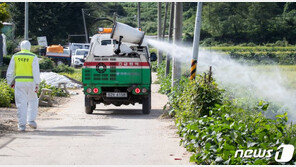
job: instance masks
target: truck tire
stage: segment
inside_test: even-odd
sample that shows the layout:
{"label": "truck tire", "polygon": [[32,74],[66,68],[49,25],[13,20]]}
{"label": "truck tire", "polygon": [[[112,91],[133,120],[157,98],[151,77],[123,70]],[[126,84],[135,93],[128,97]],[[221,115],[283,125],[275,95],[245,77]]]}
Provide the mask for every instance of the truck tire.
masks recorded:
{"label": "truck tire", "polygon": [[92,110],[95,110],[96,109],[96,105],[93,105],[92,108]]}
{"label": "truck tire", "polygon": [[149,94],[148,97],[144,98],[142,102],[142,113],[145,114],[150,114],[151,106],[151,94]]}
{"label": "truck tire", "polygon": [[92,114],[94,109],[94,107],[92,105],[91,99],[86,97],[85,95],[85,113],[88,114]]}
{"label": "truck tire", "polygon": [[88,114],[92,114],[93,112],[93,108],[90,106],[85,106],[85,113]]}

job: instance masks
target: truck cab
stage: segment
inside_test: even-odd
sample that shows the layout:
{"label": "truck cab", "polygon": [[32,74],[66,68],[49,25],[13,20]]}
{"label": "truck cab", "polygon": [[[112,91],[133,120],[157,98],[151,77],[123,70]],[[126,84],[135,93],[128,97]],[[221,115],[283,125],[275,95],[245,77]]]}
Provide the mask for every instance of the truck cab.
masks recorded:
{"label": "truck cab", "polygon": [[[92,37],[90,45],[90,50],[88,55],[86,58],[82,71],[82,79],[84,87],[85,99],[85,112],[90,115],[96,107],[96,104],[102,103],[106,105],[112,104],[116,106],[126,105],[138,103],[142,104],[142,110],[143,114],[149,114],[151,107],[151,65],[150,63],[151,59],[156,60],[156,54],[151,54],[154,58],[150,58],[148,46],[139,46],[138,44],[126,43],[121,43],[115,39],[111,38],[110,34],[97,34]],[[114,53],[120,45],[120,53]]]}

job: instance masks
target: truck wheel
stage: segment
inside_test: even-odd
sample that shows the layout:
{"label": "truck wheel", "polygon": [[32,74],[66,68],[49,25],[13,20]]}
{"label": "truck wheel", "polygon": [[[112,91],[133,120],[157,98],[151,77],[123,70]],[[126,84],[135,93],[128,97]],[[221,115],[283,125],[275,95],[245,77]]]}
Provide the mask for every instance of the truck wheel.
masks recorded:
{"label": "truck wheel", "polygon": [[88,99],[85,95],[85,113],[88,114],[92,114],[94,109],[92,105],[92,101],[89,97]]}
{"label": "truck wheel", "polygon": [[88,114],[92,114],[93,112],[93,108],[90,106],[86,106],[85,109],[85,113]]}
{"label": "truck wheel", "polygon": [[143,99],[142,104],[142,113],[145,114],[149,114],[151,109],[151,94],[149,94],[148,97]]}
{"label": "truck wheel", "polygon": [[94,105],[91,107],[93,111],[94,110],[96,109],[96,105]]}

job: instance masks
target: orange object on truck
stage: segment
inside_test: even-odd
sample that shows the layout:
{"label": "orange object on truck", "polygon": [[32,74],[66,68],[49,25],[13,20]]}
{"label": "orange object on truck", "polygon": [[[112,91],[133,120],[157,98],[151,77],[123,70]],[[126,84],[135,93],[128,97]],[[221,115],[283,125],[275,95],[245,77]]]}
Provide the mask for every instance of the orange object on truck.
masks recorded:
{"label": "orange object on truck", "polygon": [[46,57],[50,58],[58,65],[62,63],[70,66],[71,64],[71,53],[69,49],[67,48],[63,48],[63,46],[59,45],[52,45],[48,47],[47,46],[46,53]]}
{"label": "orange object on truck", "polygon": [[48,47],[47,48],[47,52],[59,53],[63,53],[64,51],[63,46],[59,45],[52,45]]}
{"label": "orange object on truck", "polygon": [[101,34],[111,34],[113,29],[111,28],[99,28],[98,33]]}

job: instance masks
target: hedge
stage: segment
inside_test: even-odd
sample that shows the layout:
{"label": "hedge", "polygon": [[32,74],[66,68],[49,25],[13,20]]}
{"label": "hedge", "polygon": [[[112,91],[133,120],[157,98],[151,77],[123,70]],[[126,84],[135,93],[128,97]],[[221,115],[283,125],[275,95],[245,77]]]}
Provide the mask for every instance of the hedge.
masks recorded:
{"label": "hedge", "polygon": [[14,100],[14,91],[7,83],[5,79],[1,79],[0,82],[0,107],[9,107],[11,106],[11,102],[15,101]]}
{"label": "hedge", "polygon": [[227,47],[205,47],[205,49],[210,50],[218,51],[219,52],[223,52],[230,56],[232,58],[242,63],[253,64],[271,64],[288,65],[292,65],[296,64],[296,47],[294,46],[282,47],[276,47],[258,46],[254,47],[238,46],[231,46]]}
{"label": "hedge", "polygon": [[[229,95],[227,91],[220,88],[213,78],[209,74],[197,75],[196,80],[191,81],[186,77],[182,77],[179,83],[173,88],[170,87],[171,75],[165,78],[163,67],[160,66],[158,70],[158,76],[161,82],[161,87],[160,91],[168,95],[169,99],[168,105],[170,106],[169,114],[174,117],[178,128],[178,133],[182,138],[181,142],[186,149],[193,153],[189,161],[197,164],[210,165],[239,165],[250,164],[254,165],[279,164],[274,158],[276,150],[282,143],[296,145],[296,129],[295,125],[288,125],[288,116],[286,113],[282,114],[274,114],[271,118],[264,115],[280,107],[266,101],[256,100],[250,101],[247,99],[238,99]],[[273,150],[272,157],[258,158],[260,157],[245,158],[235,157],[236,150],[246,150],[251,149],[256,150],[260,149]],[[293,159],[289,162],[281,164],[293,164],[296,162],[295,151]]]}

